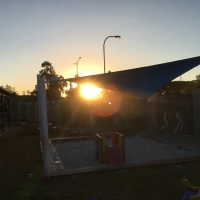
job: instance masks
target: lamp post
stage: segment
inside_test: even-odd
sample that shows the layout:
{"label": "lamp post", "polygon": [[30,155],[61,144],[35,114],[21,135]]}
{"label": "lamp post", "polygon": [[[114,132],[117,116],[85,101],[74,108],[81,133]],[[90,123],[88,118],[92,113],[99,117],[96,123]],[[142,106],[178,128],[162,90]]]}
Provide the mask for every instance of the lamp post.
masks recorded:
{"label": "lamp post", "polygon": [[104,73],[106,73],[105,64],[105,43],[108,38],[112,37],[120,39],[122,37],[118,35],[115,36],[109,36],[104,40],[103,47],[104,63]]}
{"label": "lamp post", "polygon": [[76,75],[78,78],[78,62],[81,58],[80,56],[78,60],[78,61],[72,65],[76,65],[77,69],[77,75]]}

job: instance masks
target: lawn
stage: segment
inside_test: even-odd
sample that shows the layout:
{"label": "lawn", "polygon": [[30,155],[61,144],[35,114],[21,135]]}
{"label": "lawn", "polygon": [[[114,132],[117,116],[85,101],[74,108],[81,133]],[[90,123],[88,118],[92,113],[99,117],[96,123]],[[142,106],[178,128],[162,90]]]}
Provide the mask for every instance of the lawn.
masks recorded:
{"label": "lawn", "polygon": [[[99,200],[144,200],[148,199],[153,200],[176,200],[181,199],[183,192],[181,184],[181,179],[186,178],[190,181],[192,185],[200,185],[200,175],[199,170],[200,166],[200,162],[196,162],[147,167],[129,169],[94,173],[88,173],[80,175],[74,175],[51,177],[49,181],[45,182],[42,181],[43,173],[43,166],[39,142],[39,131],[36,126],[30,125],[22,127],[16,126],[10,129],[0,140],[0,156],[1,160],[0,167],[0,199],[17,200],[17,199],[24,200],[44,200],[56,200],[61,199],[76,200],[92,200],[94,196]],[[66,131],[52,130],[50,132],[50,137],[70,136]],[[32,178],[28,177],[30,173],[34,176]]]}

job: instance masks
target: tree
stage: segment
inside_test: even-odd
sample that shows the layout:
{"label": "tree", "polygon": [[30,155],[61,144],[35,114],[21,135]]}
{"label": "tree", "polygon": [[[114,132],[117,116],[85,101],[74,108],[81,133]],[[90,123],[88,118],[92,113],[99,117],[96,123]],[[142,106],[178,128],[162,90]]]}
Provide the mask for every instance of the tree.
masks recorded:
{"label": "tree", "polygon": [[195,79],[194,81],[191,81],[187,83],[181,91],[182,94],[192,94],[193,90],[193,89],[198,87],[198,83]]}
{"label": "tree", "polygon": [[199,82],[200,78],[200,74],[199,74],[197,75],[196,76],[196,80],[198,80]]}
{"label": "tree", "polygon": [[[39,71],[40,76],[45,80],[46,94],[48,100],[57,100],[61,98],[61,92],[63,92],[65,87],[67,87],[67,81],[61,80],[65,78],[64,77],[60,75],[56,74],[56,73],[51,63],[47,61],[44,61],[41,65],[41,66],[43,69]],[[34,90],[31,93],[31,95],[37,95],[37,85],[36,85]],[[49,81],[53,78],[60,79],[60,81],[54,81],[56,82]]]}
{"label": "tree", "polygon": [[193,89],[198,88],[200,88],[200,74],[196,75],[196,80],[195,80],[188,82],[185,86],[181,91],[182,94],[192,94],[193,90]]}
{"label": "tree", "polygon": [[181,89],[185,87],[185,85],[186,85],[190,82],[188,81],[174,81],[170,82],[163,86],[158,90],[157,89],[158,94],[164,95],[175,94],[179,94],[181,93]]}
{"label": "tree", "polygon": [[65,93],[67,96],[67,98],[76,97],[80,97],[81,95],[80,96],[81,92],[81,88],[82,87],[78,86],[74,88],[70,88],[70,89],[65,91]]}
{"label": "tree", "polygon": [[30,95],[31,91],[30,93],[30,90],[27,90],[27,94]]}
{"label": "tree", "polygon": [[4,88],[4,86],[0,86],[1,87],[10,93],[14,96],[18,95],[18,93],[15,89],[15,87],[12,87],[6,84]]}
{"label": "tree", "polygon": [[31,92],[30,91],[30,95],[37,96],[38,92],[37,87],[37,85],[35,85],[35,89]]}

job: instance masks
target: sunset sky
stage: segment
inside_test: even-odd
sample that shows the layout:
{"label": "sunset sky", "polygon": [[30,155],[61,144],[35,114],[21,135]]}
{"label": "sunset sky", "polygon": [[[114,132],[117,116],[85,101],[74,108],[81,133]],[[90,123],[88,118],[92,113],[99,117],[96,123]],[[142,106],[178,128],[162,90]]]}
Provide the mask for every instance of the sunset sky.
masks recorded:
{"label": "sunset sky", "polygon": [[[33,90],[36,83],[36,76],[41,68],[41,63],[48,60],[53,66],[58,75],[62,75],[66,78],[74,77],[76,73],[76,66],[72,65],[81,57],[79,61],[79,75],[82,76],[103,73],[103,42],[106,37],[112,35],[120,35],[122,39],[110,38],[106,41],[106,70],[116,71],[146,66],[193,57],[200,55],[200,42],[199,38],[200,24],[200,0],[166,0],[162,1],[158,0],[71,0],[0,0],[0,85],[9,85],[15,88],[20,95],[22,91]],[[197,74],[200,74],[200,65],[182,76],[182,80],[194,80]]]}

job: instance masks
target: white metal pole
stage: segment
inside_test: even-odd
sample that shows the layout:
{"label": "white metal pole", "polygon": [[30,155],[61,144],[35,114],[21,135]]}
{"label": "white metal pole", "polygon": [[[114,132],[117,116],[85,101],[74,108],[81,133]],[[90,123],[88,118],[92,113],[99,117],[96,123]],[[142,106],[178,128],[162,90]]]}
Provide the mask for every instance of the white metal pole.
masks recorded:
{"label": "white metal pole", "polygon": [[37,75],[37,79],[38,95],[38,102],[39,112],[40,130],[40,137],[42,144],[43,160],[44,170],[44,174],[46,177],[50,177],[50,160],[49,143],[48,128],[47,113],[46,98],[45,83],[43,79],[39,77],[41,76],[39,75]]}

